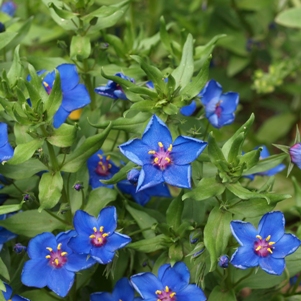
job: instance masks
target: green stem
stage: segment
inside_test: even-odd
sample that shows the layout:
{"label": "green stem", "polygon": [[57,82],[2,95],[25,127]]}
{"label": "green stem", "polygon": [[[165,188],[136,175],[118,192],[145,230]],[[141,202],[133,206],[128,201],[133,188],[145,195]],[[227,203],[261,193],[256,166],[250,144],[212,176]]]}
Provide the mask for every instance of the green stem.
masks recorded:
{"label": "green stem", "polygon": [[55,152],[53,147],[47,140],[46,143],[48,150],[49,155],[51,164],[53,171],[59,171],[59,166]]}
{"label": "green stem", "polygon": [[116,135],[113,143],[110,151],[112,152],[114,149],[117,143],[118,139],[120,135],[120,132],[122,131],[118,130],[117,135]]}
{"label": "green stem", "polygon": [[248,277],[252,275],[253,271],[253,269],[251,269],[251,271],[245,276],[241,278],[235,283],[233,284],[232,289],[233,289],[240,283],[244,280],[248,278]]}
{"label": "green stem", "polygon": [[145,231],[153,229],[151,228],[153,227],[149,227],[147,228],[141,229],[133,232],[127,235],[131,237],[132,236],[140,233]]}
{"label": "green stem", "polygon": [[64,220],[60,218],[55,214],[49,210],[46,210],[46,212],[56,219],[63,223],[69,227],[71,226],[73,226]]}

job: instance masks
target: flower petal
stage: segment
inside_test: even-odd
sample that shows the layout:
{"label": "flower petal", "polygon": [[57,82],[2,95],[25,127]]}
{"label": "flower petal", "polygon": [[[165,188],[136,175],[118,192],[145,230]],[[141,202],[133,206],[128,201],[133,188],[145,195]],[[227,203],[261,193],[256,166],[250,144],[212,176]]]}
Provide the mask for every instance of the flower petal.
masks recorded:
{"label": "flower petal", "polygon": [[117,282],[114,288],[112,295],[113,296],[112,300],[113,300],[132,301],[134,298],[134,290],[130,283],[128,279],[124,277],[125,278],[122,278],[118,281]]}
{"label": "flower petal", "polygon": [[120,145],[119,148],[123,155],[124,155],[130,160],[139,165],[142,165],[151,163],[151,156],[148,152],[151,150],[153,150],[149,145],[145,144],[142,140],[138,139],[134,139]]}
{"label": "flower petal", "polygon": [[56,68],[60,74],[61,86],[63,93],[66,91],[72,90],[79,82],[79,76],[75,65],[73,64],[61,64]]}
{"label": "flower petal", "polygon": [[90,215],[84,211],[82,210],[77,210],[74,216],[73,222],[75,230],[76,230],[78,234],[81,234],[90,236],[93,232],[93,228],[98,226],[97,224],[97,220],[94,216]]}
{"label": "flower petal", "polygon": [[1,291],[5,299],[7,300],[11,297],[12,293],[12,289],[11,286],[5,283],[4,283],[6,291],[4,292],[5,291]]}
{"label": "flower petal", "polygon": [[28,246],[28,254],[31,259],[35,259],[40,258],[45,259],[45,256],[49,255],[49,251],[45,248],[49,247],[55,250],[56,250],[58,244],[55,237],[52,233],[46,232],[44,232],[40,234],[31,239]]}
{"label": "flower petal", "polygon": [[266,256],[268,257],[260,257],[259,260],[259,264],[262,269],[268,273],[274,275],[280,275],[283,273],[285,266],[285,260],[282,258],[275,258],[271,256]]}
{"label": "flower petal", "polygon": [[228,125],[232,123],[233,123],[234,119],[235,119],[235,115],[233,113],[229,114],[224,114],[222,111],[222,113],[218,119],[218,126],[216,127],[221,128],[223,126]]}
{"label": "flower petal", "polygon": [[164,182],[163,175],[162,171],[156,167],[150,164],[145,164],[143,167],[143,168],[140,173],[137,186],[137,192],[144,189],[149,188],[153,186],[157,185],[163,182]]}
{"label": "flower petal", "polygon": [[163,278],[165,271],[166,273],[166,269],[167,270],[172,266],[169,264],[165,264],[161,266],[160,266],[158,270],[158,278],[161,282],[162,280],[162,276]]}
{"label": "flower petal", "polygon": [[107,241],[105,245],[104,246],[108,251],[113,252],[114,252],[118,249],[122,248],[126,245],[131,242],[131,238],[129,236],[116,232],[115,232],[107,238]]}
{"label": "flower petal", "polygon": [[196,108],[196,103],[197,102],[193,101],[188,105],[184,106],[181,108],[180,109],[180,113],[185,116],[190,116],[195,112]]}
{"label": "flower petal", "polygon": [[115,253],[108,250],[105,245],[101,247],[96,247],[92,248],[90,253],[93,259],[94,259],[98,262],[102,264],[106,264],[111,262],[113,260]]}
{"label": "flower petal", "polygon": [[18,295],[14,295],[11,299],[11,301],[31,301],[29,299],[22,297]]}
{"label": "flower petal", "polygon": [[118,97],[114,94],[114,91],[115,89],[111,87],[107,86],[102,86],[95,88],[95,90],[94,91],[98,94],[102,96],[108,97],[114,99],[115,101]]}
{"label": "flower petal", "polygon": [[68,247],[70,247],[73,251],[74,252],[78,254],[89,254],[92,247],[92,245],[88,234],[79,234],[78,236],[71,238],[69,242],[68,243]]}
{"label": "flower petal", "polygon": [[165,182],[169,184],[177,187],[186,188],[191,188],[191,166],[189,165],[171,165],[163,171],[163,177]]}
{"label": "flower petal", "polygon": [[112,206],[108,206],[110,207],[106,207],[101,210],[97,218],[97,229],[102,226],[104,227],[104,228],[103,232],[112,234],[115,230],[117,226],[117,215],[116,208]]}
{"label": "flower petal", "polygon": [[230,223],[230,226],[232,233],[236,239],[239,243],[241,245],[253,246],[256,240],[256,235],[258,235],[258,233],[251,223],[250,223],[237,220]]}
{"label": "flower petal", "polygon": [[275,258],[284,258],[284,257],[289,255],[296,251],[298,247],[299,247],[301,242],[295,235],[291,234],[284,234],[281,238],[281,239],[277,241],[277,242],[274,246],[273,253],[271,256]]}
{"label": "flower petal", "polygon": [[244,269],[258,266],[260,257],[256,255],[256,254],[251,246],[242,246],[244,247],[239,247],[232,256],[231,259],[231,264],[240,269]]}
{"label": "flower petal", "polygon": [[190,284],[183,290],[176,294],[177,300],[178,301],[193,301],[197,300],[199,301],[203,301],[207,300],[205,295],[203,291],[198,286],[194,284]]}
{"label": "flower petal", "polygon": [[68,117],[70,113],[71,112],[67,112],[61,105],[55,114],[53,118],[53,124],[54,128],[59,128],[65,121]]}
{"label": "flower petal", "polygon": [[47,287],[61,297],[65,297],[67,295],[73,284],[75,276],[75,273],[73,272],[68,271],[64,268],[59,268],[61,269],[52,269],[52,270],[48,278],[48,280]]}
{"label": "flower petal", "polygon": [[214,80],[210,80],[205,86],[198,96],[200,95],[202,104],[206,106],[209,102],[213,100],[213,99],[216,100],[216,104],[219,100],[222,92],[222,88],[220,84]]}
{"label": "flower petal", "polygon": [[224,114],[230,114],[236,111],[239,100],[239,94],[235,92],[227,92],[229,93],[222,94],[220,97],[221,104],[220,105]]}
{"label": "flower petal", "polygon": [[90,267],[96,263],[94,259],[86,254],[79,254],[71,253],[73,254],[68,255],[67,262],[64,267],[67,270],[73,272],[77,272],[81,270],[86,269]]}
{"label": "flower petal", "polygon": [[173,145],[172,151],[171,151],[170,155],[172,159],[172,162],[177,165],[185,165],[190,163],[196,159],[197,159],[199,155],[200,155],[207,145],[207,142],[202,141],[197,139],[185,136],[181,136],[177,137]]}
{"label": "flower petal", "polygon": [[1,123],[0,121],[0,147],[3,147],[6,143],[7,145],[8,139],[8,127],[6,123]]}
{"label": "flower petal", "polygon": [[[90,301],[113,301],[117,300],[112,297],[112,294],[105,292],[97,292],[99,293],[94,293],[90,295]],[[123,300],[121,301],[125,301],[127,300]]]}
{"label": "flower petal", "polygon": [[176,270],[171,267],[170,267],[165,271],[161,280],[163,287],[164,287],[168,286],[172,291],[177,293],[182,290],[188,285],[187,277],[187,275],[189,280],[190,275],[189,271],[185,264],[183,262],[184,266],[183,265],[181,273],[180,273]]}
{"label": "flower petal", "polygon": [[270,235],[271,236],[270,240],[274,242],[278,242],[278,241],[284,234],[284,229],[285,221],[283,213],[279,211],[274,211],[272,212],[266,213],[261,219],[258,226],[258,230],[259,234],[262,238],[266,238]]}

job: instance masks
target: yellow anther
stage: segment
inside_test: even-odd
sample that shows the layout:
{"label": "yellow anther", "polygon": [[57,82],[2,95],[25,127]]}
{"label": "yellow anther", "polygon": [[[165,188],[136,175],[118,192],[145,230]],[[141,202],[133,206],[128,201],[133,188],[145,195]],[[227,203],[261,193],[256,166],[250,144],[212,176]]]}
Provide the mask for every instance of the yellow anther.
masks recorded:
{"label": "yellow anther", "polygon": [[157,290],[155,293],[155,294],[159,295],[157,294],[162,294],[162,291],[161,290]]}
{"label": "yellow anther", "polygon": [[171,298],[172,298],[177,294],[174,292],[169,295],[170,297]]}
{"label": "yellow anther", "polygon": [[61,247],[62,243],[59,243],[57,247],[57,250],[61,250]]}
{"label": "yellow anther", "polygon": [[110,160],[111,156],[109,154],[106,158],[107,161]]}
{"label": "yellow anther", "polygon": [[53,251],[53,249],[49,247],[46,247],[47,250],[51,252]]}
{"label": "yellow anther", "polygon": [[99,232],[103,232],[104,227],[102,225],[101,227],[100,225]]}
{"label": "yellow anther", "polygon": [[102,167],[102,171],[103,169],[105,172],[106,168],[103,164],[101,167]]}
{"label": "yellow anther", "polygon": [[103,167],[103,162],[101,161],[99,161],[98,164]]}
{"label": "yellow anther", "polygon": [[98,156],[101,161],[103,158],[103,156],[99,154],[96,156]]}
{"label": "yellow anther", "polygon": [[258,251],[263,247],[261,246],[259,246],[254,250]]}
{"label": "yellow anther", "polygon": [[275,244],[275,242],[270,242],[268,243],[270,246]]}
{"label": "yellow anther", "polygon": [[273,253],[271,249],[272,248],[267,248],[268,252],[270,252],[272,254]]}
{"label": "yellow anther", "polygon": [[167,285],[165,288],[165,292],[169,292],[169,287]]}
{"label": "yellow anther", "polygon": [[56,258],[54,261],[56,265],[59,265],[59,260]]}
{"label": "yellow anther", "polygon": [[155,162],[157,164],[159,160],[157,156],[154,160],[154,164]]}
{"label": "yellow anther", "polygon": [[163,148],[163,146],[162,142],[158,142],[159,147],[162,148]]}
{"label": "yellow anther", "polygon": [[111,168],[113,166],[110,164],[108,164],[108,168]]}
{"label": "yellow anther", "polygon": [[98,242],[102,242],[102,238],[100,237],[98,238],[97,239]]}
{"label": "yellow anther", "polygon": [[170,152],[172,151],[172,145],[171,143],[167,150]]}
{"label": "yellow anther", "polygon": [[43,84],[46,88],[49,86],[48,83],[44,81]]}
{"label": "yellow anther", "polygon": [[91,238],[91,239],[97,237],[93,234],[88,237]]}
{"label": "yellow anther", "polygon": [[268,235],[267,239],[266,237],[266,241],[269,241],[271,237],[271,235]]}
{"label": "yellow anther", "polygon": [[97,232],[97,228],[95,227],[93,227],[93,231],[96,233]]}
{"label": "yellow anther", "polygon": [[256,235],[256,238],[260,239],[261,241],[262,239],[262,237],[260,235]]}
{"label": "yellow anther", "polygon": [[105,233],[101,235],[103,236],[101,237],[106,237],[110,234],[107,233]]}
{"label": "yellow anther", "polygon": [[147,154],[153,154],[157,153],[153,150],[151,150],[147,152],[149,153]]}
{"label": "yellow anther", "polygon": [[52,257],[50,255],[46,255],[48,256],[46,256],[44,257],[48,259]]}
{"label": "yellow anther", "polygon": [[171,162],[170,158],[166,157],[165,156],[165,160],[169,163]]}
{"label": "yellow anther", "polygon": [[64,256],[68,254],[67,252],[63,252],[62,251],[61,256]]}

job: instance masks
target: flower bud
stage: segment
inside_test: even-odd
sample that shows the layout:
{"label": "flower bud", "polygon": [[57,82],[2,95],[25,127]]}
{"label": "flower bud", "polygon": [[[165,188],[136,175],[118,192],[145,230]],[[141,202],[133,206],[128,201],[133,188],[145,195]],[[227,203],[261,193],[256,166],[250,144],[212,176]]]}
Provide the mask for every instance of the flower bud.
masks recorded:
{"label": "flower bud", "polygon": [[77,191],[79,191],[83,189],[83,185],[81,183],[77,183],[72,187]]}
{"label": "flower bud", "polygon": [[133,169],[129,171],[127,175],[127,178],[130,183],[135,185],[136,184],[137,184],[140,173],[140,171],[136,169]]}
{"label": "flower bud", "polygon": [[220,257],[218,261],[218,265],[222,268],[228,268],[229,262],[229,257],[227,255],[224,255],[220,256]]}
{"label": "flower bud", "polygon": [[301,170],[301,143],[296,143],[289,149],[289,153],[291,158],[291,162],[298,166],[298,168],[300,168]]}
{"label": "flower bud", "polygon": [[14,247],[13,246],[13,251],[18,254],[22,253],[24,250],[24,253],[27,249],[28,248],[24,246],[20,243],[16,243]]}

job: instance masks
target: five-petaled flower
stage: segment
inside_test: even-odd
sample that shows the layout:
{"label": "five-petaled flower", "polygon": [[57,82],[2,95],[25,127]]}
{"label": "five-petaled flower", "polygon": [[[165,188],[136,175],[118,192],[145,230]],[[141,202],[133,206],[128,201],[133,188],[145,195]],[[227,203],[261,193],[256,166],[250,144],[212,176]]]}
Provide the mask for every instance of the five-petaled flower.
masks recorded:
{"label": "five-petaled flower", "polygon": [[133,139],[119,146],[122,153],[130,160],[142,167],[139,177],[136,192],[159,184],[165,182],[171,185],[184,188],[191,188],[191,167],[190,163],[196,159],[205,148],[207,143],[200,140],[185,136],[180,136],[172,143],[171,133],[164,123],[155,115],[153,115],[145,130],[141,139]]}
{"label": "five-petaled flower", "polygon": [[106,264],[112,261],[116,250],[122,248],[126,245],[131,242],[131,237],[115,232],[117,225],[117,220],[116,207],[110,206],[101,210],[97,218],[96,218],[81,210],[76,211],[73,221],[75,229],[77,233],[76,237],[71,238],[68,244],[74,251],[80,254],[88,254],[99,263]]}
{"label": "five-petaled flower", "polygon": [[107,180],[110,179],[113,175],[119,171],[119,168],[110,160],[110,156],[103,156],[103,151],[99,150],[90,157],[87,161],[87,165],[89,173],[89,184],[92,188],[93,189],[104,186],[109,188],[113,188],[115,186],[111,185],[106,185],[99,181],[103,180]]}
{"label": "five-petaled flower", "polygon": [[30,260],[25,263],[21,276],[22,283],[30,287],[42,288],[46,286],[61,297],[65,297],[69,291],[73,284],[75,276],[75,272],[92,266],[95,262],[92,258],[88,258],[86,255],[76,254],[66,245],[72,236],[76,235],[76,231],[72,230],[61,233],[55,236],[51,233],[47,232],[42,233],[30,240],[28,247],[28,253]]}
{"label": "five-petaled flower", "polygon": [[[15,296],[11,297],[12,295],[12,290],[11,286],[5,283],[4,283],[6,291],[2,291],[3,293],[3,297],[4,295],[5,300],[10,301],[30,301],[29,299],[22,297],[18,295],[13,295]],[[1,291],[0,293],[1,295]]]}
{"label": "five-petaled flower", "polygon": [[251,223],[240,221],[231,221],[231,227],[232,233],[239,243],[241,245],[232,256],[231,260],[231,264],[238,268],[243,269],[259,266],[265,271],[270,274],[281,275],[285,267],[285,261],[284,257],[291,254],[297,250],[301,242],[295,235],[284,233],[285,220],[282,212],[274,211],[265,214],[260,220],[257,231]]}
{"label": "five-petaled flower", "polygon": [[[79,83],[79,76],[77,72],[75,64],[61,64],[56,68],[60,75],[62,95],[62,101],[61,105],[57,111],[54,116],[53,126],[56,128],[60,127],[65,121],[71,112],[78,109],[82,108],[90,103],[90,97],[85,85]],[[45,89],[48,94],[50,94],[54,83],[55,77],[55,71],[52,71],[45,76],[43,80],[43,84]]]}
{"label": "five-petaled flower", "polygon": [[143,273],[138,274],[131,277],[131,281],[134,287],[141,296],[143,300],[152,301],[196,301],[194,300],[202,301],[206,300],[206,297],[201,289],[197,285],[193,284],[189,284],[190,277],[190,273],[185,263],[181,262],[177,262],[172,268],[170,264],[165,264],[160,267],[158,273],[158,278],[153,274],[149,272]]}
{"label": "five-petaled flower", "polygon": [[126,301],[133,301],[134,299],[134,290],[129,281],[127,278],[121,278],[116,284],[112,293],[113,294],[106,292],[99,292],[91,294],[90,299],[90,301],[121,301],[119,300]]}
{"label": "five-petaled flower", "polygon": [[291,160],[291,162],[295,164],[299,168],[301,169],[301,144],[300,142],[293,145],[293,146],[289,148],[289,152]]}
{"label": "five-petaled flower", "polygon": [[[124,92],[119,84],[111,80],[109,80],[105,86],[102,86],[95,88],[95,92],[100,95],[108,97],[113,99],[116,100],[118,99],[127,100],[127,98]],[[134,79],[131,78],[121,73],[116,73],[115,76],[117,76],[121,78],[129,81],[133,83],[134,83]]]}
{"label": "five-petaled flower", "polygon": [[202,103],[205,107],[205,111],[206,117],[213,126],[217,128],[220,128],[225,125],[231,124],[234,120],[235,116],[234,113],[237,107],[239,100],[239,94],[234,92],[230,92],[222,94],[222,88],[220,84],[214,80],[210,80],[205,86],[199,94]]}
{"label": "five-petaled flower", "polygon": [[10,159],[11,159],[14,153],[14,151],[10,144],[9,145],[8,139],[7,124],[3,123],[0,123],[0,163],[1,163]]}

